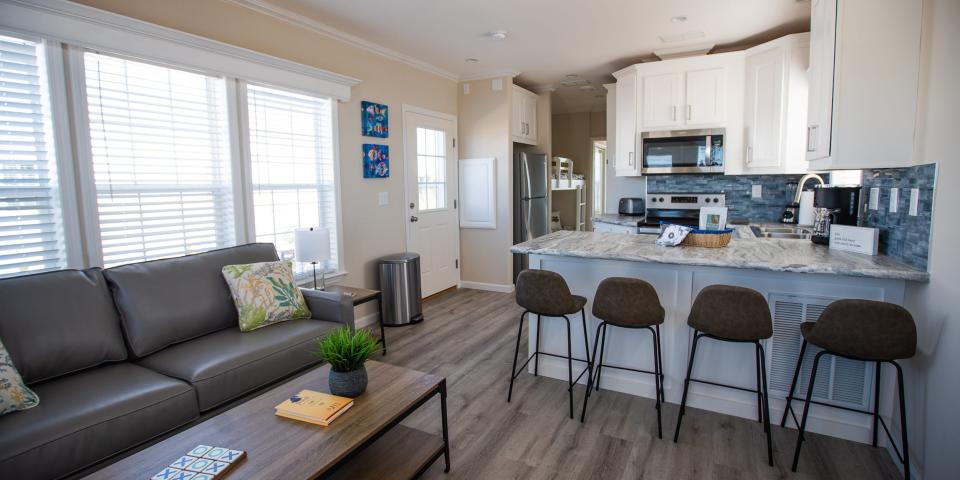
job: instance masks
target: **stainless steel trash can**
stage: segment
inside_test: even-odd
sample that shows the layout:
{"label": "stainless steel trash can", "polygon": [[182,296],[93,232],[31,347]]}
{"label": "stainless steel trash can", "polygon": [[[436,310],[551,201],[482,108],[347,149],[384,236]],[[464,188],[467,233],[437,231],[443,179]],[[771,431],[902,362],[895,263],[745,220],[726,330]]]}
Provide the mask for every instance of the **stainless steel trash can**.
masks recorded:
{"label": "stainless steel trash can", "polygon": [[380,258],[379,263],[379,273],[380,289],[382,293],[382,316],[384,325],[391,326],[406,325],[423,321],[420,275],[420,255],[415,253],[403,253]]}

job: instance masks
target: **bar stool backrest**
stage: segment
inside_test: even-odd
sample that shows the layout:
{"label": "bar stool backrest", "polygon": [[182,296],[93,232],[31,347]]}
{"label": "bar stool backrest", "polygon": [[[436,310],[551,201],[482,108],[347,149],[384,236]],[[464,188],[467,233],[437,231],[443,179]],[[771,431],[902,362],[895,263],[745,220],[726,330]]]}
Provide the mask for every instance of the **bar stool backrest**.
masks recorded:
{"label": "bar stool backrest", "polygon": [[596,317],[614,325],[626,327],[640,327],[663,324],[665,312],[661,305],[656,291],[650,283],[636,278],[612,277],[602,280],[597,289],[592,306],[592,314]]}
{"label": "bar stool backrest", "polygon": [[868,360],[893,360],[910,358],[916,354],[917,332],[913,317],[905,308],[891,303],[867,300],[845,299],[831,303],[809,330],[807,337],[808,342],[825,349],[845,356]]}
{"label": "bar stool backrest", "polygon": [[579,309],[575,302],[565,281],[562,276],[554,272],[543,270],[523,270],[518,276],[516,283],[516,300],[518,305],[535,314],[550,316],[559,316],[577,313]]}
{"label": "bar stool backrest", "polygon": [[773,332],[772,321],[769,306],[763,295],[753,289],[726,285],[711,285],[701,290],[695,300],[688,318],[688,326],[704,333],[729,340],[752,341],[770,338]]}

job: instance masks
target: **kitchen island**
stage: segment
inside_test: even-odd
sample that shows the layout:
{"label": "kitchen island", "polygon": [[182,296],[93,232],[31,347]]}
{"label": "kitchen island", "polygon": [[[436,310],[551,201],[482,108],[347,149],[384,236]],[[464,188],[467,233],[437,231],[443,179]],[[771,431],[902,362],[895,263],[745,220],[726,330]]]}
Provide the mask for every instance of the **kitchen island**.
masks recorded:
{"label": "kitchen island", "polygon": [[[662,332],[666,401],[679,404],[692,335],[685,321],[697,292],[709,285],[726,284],[756,289],[768,299],[774,321],[774,337],[764,342],[767,359],[772,420],[779,422],[801,344],[799,328],[802,321],[815,321],[826,305],[840,298],[861,298],[902,304],[906,282],[927,282],[929,273],[885,256],[870,256],[837,251],[803,240],[755,238],[745,226],[726,248],[671,247],[656,246],[654,236],[559,231],[514,246],[510,251],[529,255],[529,268],[555,271],[564,277],[573,293],[588,298],[586,309],[591,349],[598,320],[589,313],[596,288],[604,278],[616,276],[640,278],[654,285],[666,314]],[[873,365],[828,356],[814,389],[816,400],[854,408],[872,409]],[[693,377],[752,388],[756,385],[753,349],[748,345],[705,341],[699,347]],[[652,371],[651,338],[648,332],[613,328],[607,331],[605,363]],[[689,406],[756,419],[756,394],[692,383],[688,401]],[[863,442],[871,440],[871,417],[841,410],[813,406],[808,424],[811,431]],[[650,375],[605,368],[600,388],[654,398],[654,381]],[[543,319],[540,351],[559,353],[566,352],[566,327],[562,320]],[[540,361],[539,374],[566,380],[566,360],[544,356]],[[880,413],[889,419],[892,412],[893,375],[885,371],[881,386],[884,393]],[[580,328],[573,328],[574,358],[586,358]],[[531,353],[535,348],[536,318],[532,315],[528,321]],[[807,362],[799,386],[804,392],[809,366]],[[806,357],[811,359],[816,350],[809,347]]]}

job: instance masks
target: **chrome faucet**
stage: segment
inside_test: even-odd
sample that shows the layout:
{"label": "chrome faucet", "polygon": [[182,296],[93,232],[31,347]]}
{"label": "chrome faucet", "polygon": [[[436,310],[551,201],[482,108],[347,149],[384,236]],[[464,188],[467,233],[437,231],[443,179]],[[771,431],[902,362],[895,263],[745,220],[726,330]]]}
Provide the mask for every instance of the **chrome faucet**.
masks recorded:
{"label": "chrome faucet", "polygon": [[799,204],[804,185],[808,180],[812,179],[816,179],[819,183],[822,188],[825,184],[824,179],[817,174],[812,173],[808,173],[802,177],[799,181],[797,185],[795,197],[793,203],[795,204]]}

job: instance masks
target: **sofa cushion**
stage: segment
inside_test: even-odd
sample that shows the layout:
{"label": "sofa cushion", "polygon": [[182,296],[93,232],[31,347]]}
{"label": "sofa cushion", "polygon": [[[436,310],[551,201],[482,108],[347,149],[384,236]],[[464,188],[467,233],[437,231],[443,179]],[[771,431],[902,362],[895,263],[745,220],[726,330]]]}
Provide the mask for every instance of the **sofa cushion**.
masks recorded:
{"label": "sofa cushion", "polygon": [[66,270],[9,278],[0,280],[0,336],[23,379],[28,385],[110,361],[121,361],[127,357],[118,316],[101,270],[96,268],[85,270]]}
{"label": "sofa cushion", "polygon": [[295,283],[291,261],[279,261],[225,266],[222,270],[223,276],[231,291],[238,313],[240,331],[247,332],[279,322],[290,320],[311,318],[311,314],[300,290]]}
{"label": "sofa cushion", "polygon": [[188,384],[130,363],[118,363],[94,368],[33,386],[41,398],[40,406],[0,417],[0,470],[5,478],[29,479],[36,478],[56,478],[85,467],[180,426],[198,418],[195,394]]}
{"label": "sofa cushion", "polygon": [[240,332],[236,327],[220,331],[186,342],[172,346],[141,360],[140,365],[167,375],[190,382],[196,390],[201,411],[206,411],[303,368],[320,362],[311,352],[316,351],[315,339],[342,324],[318,320],[306,319],[283,322],[247,333]]}
{"label": "sofa cushion", "polygon": [[230,327],[236,328],[238,316],[230,291],[222,276],[221,270],[225,265],[274,261],[279,260],[273,244],[259,243],[239,246],[186,256],[125,265],[108,269],[104,272],[112,290],[131,352],[137,357],[143,357],[174,344]]}

